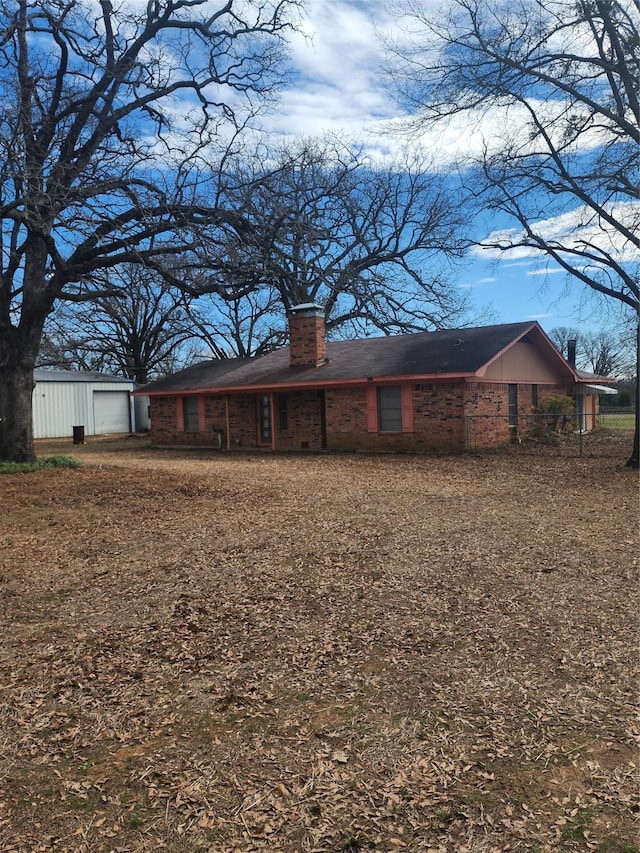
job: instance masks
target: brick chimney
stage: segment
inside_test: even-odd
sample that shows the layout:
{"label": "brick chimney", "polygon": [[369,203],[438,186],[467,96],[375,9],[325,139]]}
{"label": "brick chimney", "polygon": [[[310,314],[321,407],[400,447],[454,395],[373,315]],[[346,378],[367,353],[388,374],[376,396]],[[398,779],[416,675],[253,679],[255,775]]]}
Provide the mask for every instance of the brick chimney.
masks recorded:
{"label": "brick chimney", "polygon": [[576,366],[576,355],[577,339],[569,339],[567,342],[567,360],[574,369]]}
{"label": "brick chimney", "polygon": [[290,366],[318,366],[326,362],[325,319],[324,308],[313,303],[305,303],[296,306],[289,311],[290,354]]}

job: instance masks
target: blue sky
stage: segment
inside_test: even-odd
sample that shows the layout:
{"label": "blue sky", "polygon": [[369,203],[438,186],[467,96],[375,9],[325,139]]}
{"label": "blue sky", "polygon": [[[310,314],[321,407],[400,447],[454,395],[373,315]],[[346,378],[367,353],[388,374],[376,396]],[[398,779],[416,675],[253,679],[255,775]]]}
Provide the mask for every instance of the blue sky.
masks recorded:
{"label": "blue sky", "polygon": [[[382,73],[383,52],[378,32],[393,32],[395,23],[384,0],[307,0],[307,15],[298,33],[290,39],[294,74],[282,94],[278,110],[264,121],[269,131],[286,136],[321,136],[325,133],[339,133],[364,142],[373,155],[381,159],[391,158],[407,140],[384,131],[402,117],[392,89]],[[490,307],[495,323],[537,319],[547,331],[557,326],[577,326],[595,328],[615,321],[616,306],[610,306],[577,280],[571,283],[564,272],[545,260],[526,252],[497,259],[487,251],[477,250],[457,274],[454,285],[468,291],[471,301],[478,309]],[[425,134],[420,141],[444,170],[456,151],[470,150],[481,141],[484,130],[477,122],[472,131],[463,119],[436,133]],[[573,213],[568,210],[563,216],[545,222],[549,232],[566,233]],[[478,227],[479,238],[509,226],[508,222],[491,220]],[[490,129],[493,117],[486,116],[482,120]]]}

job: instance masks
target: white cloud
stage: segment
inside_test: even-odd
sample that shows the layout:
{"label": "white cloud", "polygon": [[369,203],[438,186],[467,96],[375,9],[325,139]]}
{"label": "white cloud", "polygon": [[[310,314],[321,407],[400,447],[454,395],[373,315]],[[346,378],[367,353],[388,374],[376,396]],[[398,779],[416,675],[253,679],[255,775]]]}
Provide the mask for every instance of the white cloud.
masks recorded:
{"label": "white cloud", "polygon": [[[516,145],[531,154],[533,144],[528,133],[529,113],[523,105],[515,104],[489,110],[467,111],[432,129],[408,135],[408,124],[413,117],[402,114],[394,97],[393,84],[380,72],[386,55],[379,33],[402,39],[406,37],[382,0],[307,0],[307,17],[300,23],[300,31],[290,37],[293,72],[290,84],[281,92],[279,111],[265,121],[266,130],[286,136],[319,136],[326,132],[341,132],[364,142],[371,154],[384,162],[395,157],[410,139],[412,145],[430,152],[436,165],[444,169],[455,163],[477,158],[485,151],[495,152],[507,145]],[[549,99],[532,103],[538,116],[547,117],[546,124],[561,134],[563,122],[553,121],[565,111],[565,101]],[[581,134],[578,142],[581,151],[602,144],[601,133],[588,131]],[[572,32],[566,35],[572,42],[583,41],[588,36],[583,32]],[[574,117],[578,107],[574,105],[571,112]]]}
{"label": "white cloud", "polygon": [[556,268],[535,269],[526,271],[526,275],[530,277],[542,276],[546,276],[554,274],[566,274],[566,272],[563,268]]}
{"label": "white cloud", "polygon": [[290,38],[291,56],[294,71],[291,84],[281,93],[279,112],[265,122],[267,129],[286,135],[320,135],[326,131],[340,132],[360,138],[367,136],[373,123],[392,117],[397,111],[390,94],[379,74],[382,51],[375,28],[389,26],[391,22],[384,3],[349,2],[345,0],[311,0],[307,5],[308,15],[301,25],[301,31]]}
{"label": "white cloud", "polygon": [[[606,221],[597,219],[588,207],[582,206],[556,216],[531,223],[531,230],[553,246],[579,251],[589,247],[590,252],[606,254],[613,257],[620,263],[640,260],[640,250],[624,237],[621,231],[610,227]],[[505,259],[540,258],[544,254],[534,246],[517,244],[525,239],[525,233],[515,228],[492,231],[482,242],[483,246],[475,250],[476,254],[486,259]],[[616,221],[624,223],[629,230],[637,232],[640,225],[640,201],[627,201],[610,204],[607,209]],[[504,248],[494,248],[496,244]]]}

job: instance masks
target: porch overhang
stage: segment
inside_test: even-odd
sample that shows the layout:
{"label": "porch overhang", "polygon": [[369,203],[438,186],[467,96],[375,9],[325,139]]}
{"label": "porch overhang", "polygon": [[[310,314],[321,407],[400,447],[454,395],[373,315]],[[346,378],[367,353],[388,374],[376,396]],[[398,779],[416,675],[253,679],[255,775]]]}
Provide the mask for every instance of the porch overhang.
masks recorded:
{"label": "porch overhang", "polygon": [[585,387],[591,390],[594,390],[602,394],[611,395],[617,395],[617,390],[609,386],[600,385],[594,384],[584,384],[583,388]]}

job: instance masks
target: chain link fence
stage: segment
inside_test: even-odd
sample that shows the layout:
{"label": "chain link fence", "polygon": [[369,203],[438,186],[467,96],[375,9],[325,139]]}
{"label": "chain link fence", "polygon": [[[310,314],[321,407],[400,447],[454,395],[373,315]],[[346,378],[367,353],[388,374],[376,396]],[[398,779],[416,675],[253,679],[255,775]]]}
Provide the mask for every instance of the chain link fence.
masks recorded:
{"label": "chain link fence", "polygon": [[518,414],[516,418],[512,415],[466,415],[466,446],[468,451],[483,451],[499,446],[512,452],[534,455],[548,455],[606,457],[626,459],[631,453],[635,422],[634,410],[603,410],[597,414]]}

